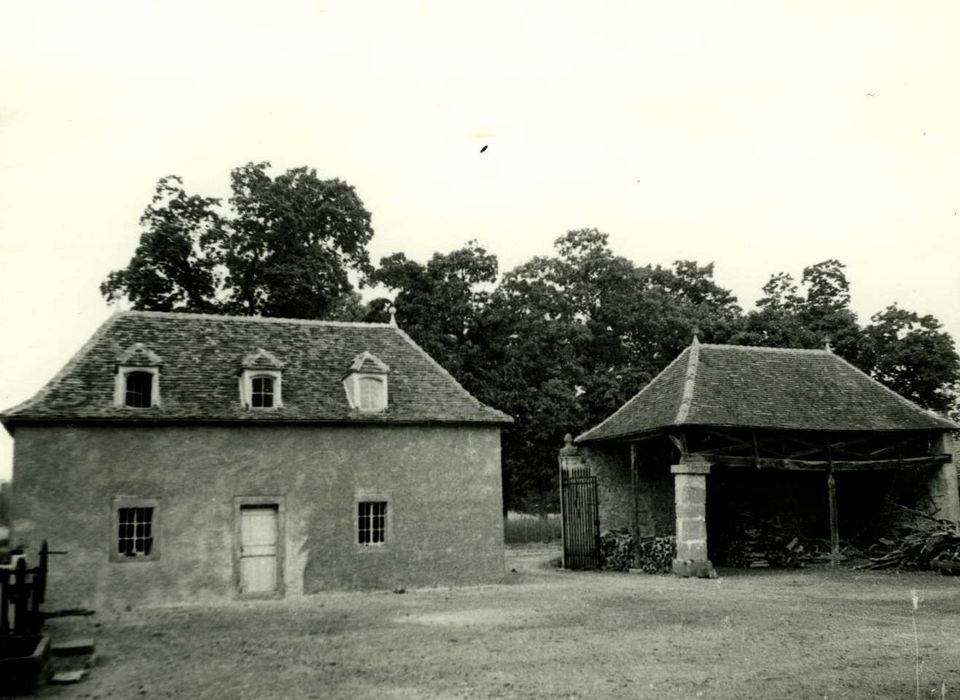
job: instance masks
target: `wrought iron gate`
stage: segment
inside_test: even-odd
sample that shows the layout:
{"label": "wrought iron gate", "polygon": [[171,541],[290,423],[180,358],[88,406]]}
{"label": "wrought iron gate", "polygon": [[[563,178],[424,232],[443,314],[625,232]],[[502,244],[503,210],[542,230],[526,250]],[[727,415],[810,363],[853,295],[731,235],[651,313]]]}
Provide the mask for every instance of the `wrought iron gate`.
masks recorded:
{"label": "wrought iron gate", "polygon": [[561,475],[561,506],[562,510],[564,567],[570,569],[598,569],[600,564],[600,548],[597,485],[597,479],[586,470],[577,470]]}

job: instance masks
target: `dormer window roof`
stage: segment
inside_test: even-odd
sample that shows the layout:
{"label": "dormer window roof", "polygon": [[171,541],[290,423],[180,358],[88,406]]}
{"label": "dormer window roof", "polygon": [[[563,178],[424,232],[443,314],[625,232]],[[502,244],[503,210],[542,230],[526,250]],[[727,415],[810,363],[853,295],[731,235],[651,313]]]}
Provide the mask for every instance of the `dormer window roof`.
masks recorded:
{"label": "dormer window roof", "polygon": [[114,406],[135,409],[153,408],[160,406],[160,389],[159,384],[161,357],[141,342],[133,344],[117,356],[116,363],[114,401]]}
{"label": "dormer window roof", "polygon": [[284,363],[279,360],[275,355],[262,348],[259,348],[249,353],[242,358],[242,368],[254,370],[257,369],[278,370],[282,370]]}
{"label": "dormer window roof", "polygon": [[117,364],[120,366],[130,366],[153,367],[159,366],[163,363],[160,356],[151,350],[143,343],[138,342],[130,346],[117,357]]}
{"label": "dormer window roof", "polygon": [[371,353],[365,351],[355,357],[342,381],[350,407],[355,410],[366,412],[378,412],[386,410],[388,405],[388,376],[390,369],[388,365]]}
{"label": "dormer window roof", "polygon": [[239,381],[240,402],[244,407],[257,410],[282,408],[282,371],[284,364],[272,353],[262,348],[258,348],[242,357]]}
{"label": "dormer window roof", "polygon": [[378,357],[367,351],[356,356],[351,364],[348,374],[354,372],[359,372],[371,374],[387,374],[390,370],[389,366],[382,361]]}

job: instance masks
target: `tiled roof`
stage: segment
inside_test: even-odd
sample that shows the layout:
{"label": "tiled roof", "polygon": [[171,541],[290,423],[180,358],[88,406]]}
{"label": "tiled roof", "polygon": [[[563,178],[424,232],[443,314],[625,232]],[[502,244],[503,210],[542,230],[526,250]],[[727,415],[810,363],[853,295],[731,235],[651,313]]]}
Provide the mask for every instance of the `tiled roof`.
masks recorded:
{"label": "tiled roof", "polygon": [[894,392],[830,351],[701,344],[695,341],[645,387],[610,417],[578,437],[578,442],[619,438],[673,426],[694,425],[828,431],[863,431],[929,429],[952,430],[959,426],[920,407]]}
{"label": "tiled roof", "polygon": [[[347,323],[151,312],[123,312],[109,318],[78,353],[36,396],[0,415],[5,424],[28,420],[69,420],[196,421],[412,423],[510,423],[510,417],[477,401],[401,330],[388,324]],[[119,357],[136,342],[163,358],[159,376],[161,406],[141,410],[114,406],[114,380]],[[385,361],[391,369],[387,411],[365,414],[350,408],[342,381],[356,357],[366,351]],[[237,380],[247,360],[256,359],[257,366],[283,364],[283,407],[263,412],[242,407]]]}

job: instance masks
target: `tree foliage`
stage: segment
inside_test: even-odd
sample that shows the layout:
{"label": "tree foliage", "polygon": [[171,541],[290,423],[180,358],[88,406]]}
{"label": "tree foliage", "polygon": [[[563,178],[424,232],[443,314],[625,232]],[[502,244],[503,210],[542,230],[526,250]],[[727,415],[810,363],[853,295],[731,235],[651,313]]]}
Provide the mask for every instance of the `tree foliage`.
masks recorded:
{"label": "tree foliage", "polygon": [[140,220],[143,230],[137,250],[126,268],[110,273],[100,290],[110,302],[125,295],[136,309],[158,310],[211,311],[230,314],[322,318],[339,309],[350,310],[349,299],[353,288],[347,273],[352,270],[364,276],[372,271],[366,247],[372,237],[371,216],[351,186],[338,179],[320,180],[315,170],[304,167],[291,169],[273,178],[267,173],[270,163],[264,162],[241,165],[231,172],[231,196],[226,207],[219,199],[187,195],[178,176],[160,179],[153,200]]}
{"label": "tree foliage", "polygon": [[[613,413],[679,354],[696,333],[702,341],[782,347],[818,348],[829,342],[834,351],[891,388],[927,408],[957,413],[956,399],[960,392],[960,362],[951,339],[935,319],[890,305],[862,327],[850,307],[850,287],[842,262],[831,259],[804,268],[799,281],[784,271],[771,276],[753,310],[744,313],[733,294],[714,281],[714,267],[683,259],[668,267],[637,264],[611,251],[606,234],[594,229],[572,230],[555,240],[553,254],[534,257],[499,277],[498,259],[475,241],[420,263],[399,252],[382,258],[373,269],[365,249],[372,235],[370,216],[351,186],[338,180],[320,180],[312,169],[297,168],[270,178],[267,163],[250,163],[232,171],[229,202],[188,194],[177,176],[162,179],[140,222],[144,231],[129,266],[109,274],[100,291],[110,300],[126,295],[135,308],[386,322],[394,305],[399,325],[480,400],[516,418],[503,434],[503,469],[507,506],[529,509],[544,508],[556,501],[556,451],[566,432],[577,434]],[[350,282],[350,272],[391,293],[365,304]]]}

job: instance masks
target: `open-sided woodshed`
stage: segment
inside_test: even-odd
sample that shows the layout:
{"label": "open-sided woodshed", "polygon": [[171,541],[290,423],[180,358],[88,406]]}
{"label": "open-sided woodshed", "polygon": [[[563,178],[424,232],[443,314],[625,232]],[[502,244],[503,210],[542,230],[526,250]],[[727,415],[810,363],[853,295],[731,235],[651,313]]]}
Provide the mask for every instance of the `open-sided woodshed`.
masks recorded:
{"label": "open-sided woodshed", "polygon": [[899,502],[957,523],[960,517],[956,471],[951,460],[953,423],[920,407],[887,388],[830,351],[700,344],[695,337],[693,343],[633,398],[562,451],[561,471],[595,476],[597,489],[596,527],[600,530],[629,530],[636,538],[675,535],[678,548],[672,571],[683,576],[713,576],[711,555],[743,529],[743,516],[749,512],[777,520],[796,531],[826,540],[833,559],[840,557],[840,540],[878,526],[885,503]]}

